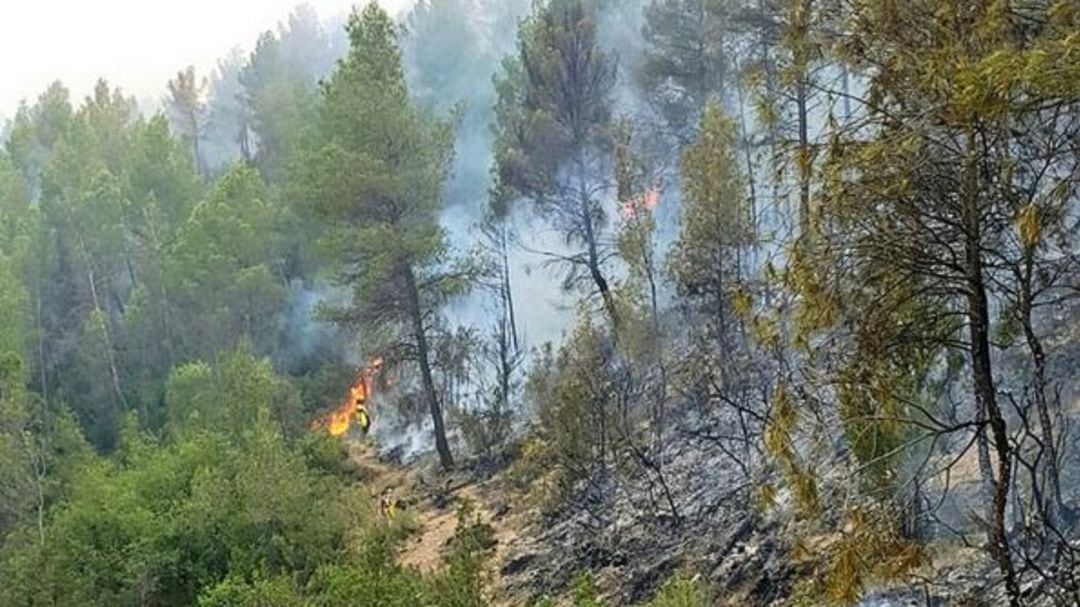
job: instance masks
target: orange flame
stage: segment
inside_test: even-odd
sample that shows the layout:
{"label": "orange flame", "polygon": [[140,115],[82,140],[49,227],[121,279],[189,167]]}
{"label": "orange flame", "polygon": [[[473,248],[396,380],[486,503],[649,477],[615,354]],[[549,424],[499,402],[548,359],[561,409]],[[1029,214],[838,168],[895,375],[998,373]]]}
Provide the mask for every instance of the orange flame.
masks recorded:
{"label": "orange flame", "polygon": [[382,371],[384,363],[383,358],[375,358],[359,371],[356,379],[350,387],[347,397],[340,406],[326,415],[312,422],[311,427],[314,430],[326,429],[331,435],[336,437],[345,435],[351,427],[356,411],[362,408],[366,410],[368,402],[375,392],[375,383]]}
{"label": "orange flame", "polygon": [[624,220],[629,221],[637,218],[640,212],[644,211],[651,213],[658,207],[661,195],[659,186],[654,186],[649,188],[641,194],[625,201],[621,201],[621,214]]}

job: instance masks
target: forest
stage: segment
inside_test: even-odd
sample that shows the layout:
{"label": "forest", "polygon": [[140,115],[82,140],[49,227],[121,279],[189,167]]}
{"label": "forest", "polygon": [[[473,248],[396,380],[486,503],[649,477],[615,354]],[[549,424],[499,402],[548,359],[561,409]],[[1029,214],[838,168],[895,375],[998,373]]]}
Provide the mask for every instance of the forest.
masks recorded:
{"label": "forest", "polygon": [[330,18],[303,4],[206,71],[182,64],[149,106],[103,78],[82,100],[55,81],[0,126],[0,606],[395,607],[1018,606],[1080,606],[1080,385],[1073,374],[1080,363],[1080,5],[1074,0],[418,0],[399,15],[360,0],[345,19]]}

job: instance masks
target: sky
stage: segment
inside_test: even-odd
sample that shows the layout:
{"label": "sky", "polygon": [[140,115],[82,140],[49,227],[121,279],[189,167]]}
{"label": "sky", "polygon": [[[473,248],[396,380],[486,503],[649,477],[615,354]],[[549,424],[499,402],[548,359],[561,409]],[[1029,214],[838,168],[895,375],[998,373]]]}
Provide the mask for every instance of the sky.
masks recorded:
{"label": "sky", "polygon": [[[323,19],[346,13],[353,4],[364,0],[5,0],[0,11],[0,123],[13,116],[21,99],[31,103],[53,81],[59,79],[72,91],[73,100],[79,103],[101,76],[141,102],[157,102],[164,95],[166,82],[187,65],[194,65],[199,73],[208,74],[235,46],[249,52],[261,32],[276,28],[300,2],[312,5]],[[378,0],[395,16],[400,14],[413,0]]]}

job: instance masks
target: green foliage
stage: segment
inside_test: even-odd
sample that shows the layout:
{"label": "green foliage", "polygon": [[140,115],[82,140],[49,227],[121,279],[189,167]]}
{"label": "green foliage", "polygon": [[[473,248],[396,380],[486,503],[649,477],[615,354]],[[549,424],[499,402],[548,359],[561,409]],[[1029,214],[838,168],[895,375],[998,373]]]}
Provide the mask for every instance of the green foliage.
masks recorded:
{"label": "green foliage", "polygon": [[486,577],[486,565],[495,543],[491,526],[482,522],[470,503],[465,502],[459,506],[457,528],[451,541],[449,553],[445,556],[446,566],[443,572],[433,577],[428,583],[428,595],[432,605],[440,607],[483,607],[489,603],[484,592]]}
{"label": "green foliage", "polygon": [[[490,184],[489,218],[507,220],[524,200],[564,238],[565,287],[604,301],[610,328],[583,302],[578,323],[561,348],[539,351],[523,393],[532,428],[505,480],[547,508],[589,479],[633,465],[626,446],[656,430],[634,455],[648,461],[673,426],[649,425],[641,405],[701,404],[703,428],[714,404],[735,406],[742,433],[764,448],[755,496],[763,509],[794,506],[797,570],[808,574],[792,600],[806,604],[853,604],[872,585],[898,580],[927,562],[926,550],[901,536],[920,521],[907,487],[925,487],[927,439],[989,426],[996,432],[998,472],[979,470],[990,488],[1037,448],[1040,456],[1021,483],[998,482],[990,545],[1004,574],[1025,547],[1005,533],[1005,507],[1037,510],[1053,454],[1052,419],[1019,434],[994,402],[1015,358],[1034,379],[1017,406],[1036,409],[1049,393],[1035,311],[1052,309],[1074,281],[1076,170],[1076,100],[1080,94],[1080,9],[1070,0],[1027,3],[920,0],[845,3],[654,0],[623,4],[642,11],[644,51],[618,44],[652,113],[621,96],[610,0],[468,0],[420,0],[403,30],[373,1],[349,17],[347,55],[305,7],[220,71],[211,101],[190,67],[169,84],[171,116],[140,117],[135,100],[102,80],[76,105],[60,82],[20,108],[4,132],[0,167],[0,595],[3,605],[372,605],[478,607],[484,603],[493,531],[464,506],[442,570],[430,577],[395,565],[395,552],[417,524],[408,513],[390,524],[376,515],[366,486],[341,486],[356,470],[342,441],[307,431],[312,411],[336,404],[354,370],[340,363],[342,343],[361,335],[364,353],[384,354],[431,413],[443,462],[451,462],[441,410],[490,393],[497,406],[454,416],[470,449],[491,457],[513,432],[516,383],[473,389],[480,346],[474,332],[445,332],[445,304],[471,289],[481,272],[475,259],[459,257],[441,224],[449,209],[475,209]],[[292,339],[302,299],[328,281],[349,291],[320,312],[338,325],[341,339],[310,352]],[[799,237],[774,244],[759,239],[758,159],[767,153],[779,160],[768,197],[772,210],[798,206]],[[679,164],[679,234],[668,255],[660,249],[663,216],[647,212],[673,159]],[[704,605],[712,599],[702,581],[678,574],[648,604],[663,607]],[[646,157],[632,119],[655,120],[657,139],[676,142],[681,158]],[[210,131],[238,149],[235,167],[207,161],[201,147]],[[937,407],[964,372],[976,390],[975,407]],[[571,589],[575,606],[599,607],[599,590],[587,573]],[[759,120],[746,119],[738,76],[761,93]],[[677,290],[666,303],[658,262],[665,259]],[[660,453],[634,481],[664,475]],[[497,226],[505,261],[514,235],[507,224]],[[506,371],[510,341],[504,316],[500,362]],[[509,262],[504,261],[500,294],[510,302]],[[289,382],[273,364],[303,376]],[[616,121],[616,106],[636,113]]]}
{"label": "green foliage", "polygon": [[458,528],[451,541],[444,568],[426,579],[414,571],[402,569],[393,564],[391,547],[385,543],[393,532],[381,520],[373,519],[367,521],[362,547],[351,560],[321,567],[304,583],[299,583],[293,578],[282,576],[272,578],[256,577],[254,581],[231,577],[205,592],[200,599],[200,605],[264,604],[288,606],[334,607],[339,605],[409,607],[420,604],[436,607],[481,607],[488,603],[483,593],[486,562],[492,547],[491,528],[473,517],[471,509],[466,505],[460,509]]}
{"label": "green foliage", "polygon": [[236,577],[230,577],[202,594],[198,600],[199,607],[230,607],[240,605],[257,605],[261,607],[300,607],[307,605],[294,587],[294,583],[287,577],[282,576],[267,580],[260,578],[250,583]]}
{"label": "green foliage", "polygon": [[[679,293],[687,321],[698,329],[690,333],[692,350],[697,354],[677,364],[677,374],[683,383],[696,386],[703,382],[732,387],[746,354],[739,351],[749,332],[766,349],[775,348],[774,337],[777,333],[766,317],[756,316],[752,300],[753,278],[747,270],[747,261],[757,243],[755,214],[746,176],[739,161],[734,124],[724,113],[718,100],[713,99],[704,109],[695,141],[684,149],[680,166],[683,208],[680,217],[679,235],[667,255],[667,269]],[[722,362],[712,354],[718,351],[728,352],[728,357]]]}
{"label": "green foliage", "polygon": [[[320,223],[325,251],[334,258],[339,278],[356,287],[358,304],[373,307],[372,313],[393,314],[394,309],[408,310],[401,302],[402,263],[417,270],[440,260],[446,249],[445,237],[436,220],[441,203],[441,189],[452,153],[449,125],[433,120],[411,107],[400,65],[394,24],[377,7],[371,5],[350,19],[350,31],[353,47],[347,59],[324,85],[319,114],[320,136],[317,146],[307,152],[294,178],[298,196]],[[359,269],[361,274],[352,279],[353,269]]]}
{"label": "green foliage", "polygon": [[[321,224],[324,249],[335,261],[339,279],[355,286],[358,302],[392,314],[390,302],[400,303],[401,274],[402,264],[418,268],[437,259],[446,247],[435,217],[440,204],[440,190],[451,152],[447,125],[433,122],[410,107],[399,59],[394,26],[386,15],[370,4],[361,14],[354,14],[349,25],[354,49],[324,86],[320,114],[321,136],[316,147],[308,151],[293,179],[298,195]],[[352,279],[350,267],[361,269],[362,275]]]}
{"label": "green foliage", "polygon": [[[276,315],[282,307],[285,289],[274,279],[272,265],[279,250],[275,226],[277,210],[269,202],[266,188],[252,169],[240,166],[226,173],[219,181],[207,201],[197,206],[189,219],[178,233],[169,253],[165,272],[174,306],[181,310],[176,320],[189,329],[171,337],[187,347],[192,357],[206,358],[237,344],[220,341],[244,336],[259,345],[260,351],[266,351],[275,338]],[[181,314],[185,310],[198,310],[198,315]]]}
{"label": "green foliage", "polygon": [[611,367],[614,351],[608,334],[584,313],[574,331],[560,350],[554,365],[546,371],[551,377],[531,379],[529,389],[545,386],[551,391],[535,393],[538,420],[553,458],[553,463],[560,473],[560,481],[567,485],[579,479],[588,477],[597,466],[602,464],[614,439],[611,433],[615,413],[612,392],[614,380]]}
{"label": "green foliage", "polygon": [[36,389],[47,396],[64,399],[76,414],[88,438],[103,451],[115,447],[119,420],[128,409],[138,411],[142,425],[156,428],[164,422],[161,406],[164,378],[175,364],[196,359],[210,360],[247,337],[261,354],[279,347],[280,317],[285,295],[280,272],[289,242],[284,236],[284,213],[252,170],[239,168],[224,175],[205,202],[188,147],[170,133],[168,121],[161,115],[145,120],[137,115],[134,101],[101,81],[78,109],[71,108],[66,90],[57,84],[16,118],[0,166],[0,201],[5,205],[0,223],[0,250],[12,257],[31,302],[35,356],[27,367]]}
{"label": "green foliage", "polygon": [[524,200],[580,253],[557,257],[566,274],[564,286],[599,295],[612,322],[617,324],[617,313],[604,267],[610,247],[606,232],[606,211],[599,194],[609,184],[612,146],[612,94],[616,81],[617,61],[599,45],[596,6],[587,0],[557,0],[534,3],[532,14],[520,25],[518,57],[504,61],[504,68],[496,83],[497,99],[495,110],[497,140],[494,147],[496,181],[491,202],[496,216],[504,216],[513,202]]}
{"label": "green foliage", "polygon": [[[830,111],[828,133],[820,147],[803,140],[795,151],[804,203],[814,203],[800,239],[790,250],[784,284],[793,296],[794,345],[801,349],[818,378],[801,387],[798,408],[838,419],[837,436],[846,445],[843,464],[858,473],[814,492],[831,520],[815,519],[837,534],[834,546],[810,550],[823,560],[806,600],[853,604],[872,581],[901,579],[922,561],[919,549],[898,539],[921,517],[903,488],[920,485],[916,469],[927,455],[924,444],[989,420],[997,438],[980,444],[980,477],[994,497],[984,520],[990,521],[990,549],[1014,604],[1021,602],[1006,525],[1005,504],[1024,495],[1009,485],[1010,457],[1024,457],[1006,438],[1013,422],[998,402],[1004,370],[993,350],[1017,348],[1017,311],[1032,302],[1031,276],[1042,274],[1038,289],[1053,290],[1049,258],[1035,259],[1049,232],[1060,233],[1061,194],[1078,187],[1050,175],[1074,162],[1073,152],[1056,148],[1049,133],[1075,129],[1041,108],[1076,102],[1075,57],[1065,49],[1076,49],[1076,13],[1057,2],[1040,3],[1021,15],[1004,2],[968,3],[919,1],[893,4],[863,4],[825,13],[805,3],[792,3],[785,15],[786,67],[780,73],[784,86],[806,87],[813,65],[822,57],[865,76],[865,114],[854,121],[839,121]],[[765,441],[796,495],[821,455],[821,428],[804,416],[793,425],[776,404]],[[966,374],[977,406],[937,419],[951,380],[930,379],[943,369]],[[1043,355],[1031,347],[1030,364],[1037,367]],[[1011,278],[998,279],[999,259],[1003,261]],[[991,448],[999,470],[990,471]],[[932,32],[917,26],[931,19]],[[1006,321],[994,327],[993,313]],[[835,23],[846,33],[835,37]]]}
{"label": "green foliage", "polygon": [[863,596],[866,590],[875,584],[888,584],[929,563],[929,555],[925,548],[910,540],[896,536],[894,515],[886,508],[871,506],[851,508],[843,514],[843,531],[823,541],[819,539],[816,546],[797,545],[794,557],[803,565],[808,565],[813,574],[800,583],[793,593],[793,605],[856,605]]}
{"label": "green foliage", "polygon": [[725,302],[740,281],[739,254],[754,242],[755,235],[746,178],[739,170],[734,124],[724,114],[718,102],[714,100],[705,108],[697,141],[684,151],[681,168],[685,209],[679,239],[673,247],[670,260],[671,271],[682,292],[692,300],[700,301],[702,307],[716,309],[714,302]]}
{"label": "green foliage", "polygon": [[[574,208],[573,201],[560,201],[559,189],[568,185],[559,175],[560,170],[569,167],[577,158],[610,150],[611,96],[617,70],[613,59],[598,46],[596,16],[591,3],[580,0],[557,0],[535,5],[534,13],[523,22],[519,35],[519,60],[505,63],[506,72],[499,85],[500,105],[496,113],[499,119],[500,143],[495,150],[500,182],[523,195],[532,197],[542,211],[555,214],[554,219],[559,221],[563,204]],[[577,61],[584,73],[571,77],[567,67]],[[577,179],[589,179],[587,175],[577,175]]]}
{"label": "green foliage", "polygon": [[257,359],[247,344],[242,344],[237,350],[221,357],[213,369],[202,363],[193,363],[179,368],[170,376],[166,396],[169,424],[168,429],[175,435],[206,430],[241,436],[248,432],[254,422],[273,421],[276,426],[291,432],[297,431],[299,405],[294,388],[286,381],[276,375],[268,361]]}
{"label": "green foliage", "polygon": [[553,451],[543,439],[536,436],[530,436],[521,441],[519,453],[505,474],[504,479],[509,488],[537,502],[543,508],[556,497],[551,481],[557,478]]}
{"label": "green foliage", "polygon": [[492,459],[506,444],[512,433],[512,421],[511,412],[497,408],[461,411],[458,416],[458,422],[460,426],[463,438],[470,452]]}
{"label": "green foliage", "polygon": [[[50,513],[44,543],[23,542],[6,545],[3,562],[19,590],[4,603],[18,605],[50,596],[66,597],[63,604],[107,605],[137,601],[139,596],[166,605],[192,604],[203,588],[231,577],[247,578],[262,573],[272,576],[286,572],[304,577],[336,558],[342,542],[343,524],[334,513],[330,482],[309,469],[270,420],[275,379],[264,364],[242,349],[213,370],[201,368],[177,375],[174,390],[201,373],[211,375],[202,403],[218,410],[216,419],[194,415],[184,419],[183,432],[174,441],[160,445],[131,431],[116,461],[101,460],[83,467],[67,501]],[[170,400],[189,413],[201,412],[193,402],[179,403],[176,395]],[[21,568],[20,562],[40,562],[44,573]]]}
{"label": "green foliage", "polygon": [[423,604],[424,590],[422,580],[414,573],[398,569],[387,562],[376,568],[371,566],[357,567],[329,567],[319,571],[309,586],[306,604],[318,607],[332,607],[338,605],[355,605],[359,607],[408,607],[412,605]]}
{"label": "green foliage", "polygon": [[35,505],[35,497],[42,479],[35,477],[35,459],[42,457],[30,432],[35,417],[30,408],[34,403],[25,388],[28,368],[25,358],[27,342],[27,295],[15,275],[10,260],[0,253],[0,540],[17,524],[27,518]]}
{"label": "green foliage", "polygon": [[733,59],[725,46],[734,36],[731,14],[738,8],[729,0],[653,0],[644,9],[645,24],[642,33],[647,48],[636,75],[637,82],[644,95],[664,118],[673,136],[680,140],[690,137],[697,128],[698,118],[711,97],[725,95],[730,84]]}
{"label": "green foliage", "polygon": [[573,607],[603,607],[599,597],[599,592],[596,586],[595,581],[591,573],[587,571],[578,575],[572,582],[571,597]]}
{"label": "green foliage", "polygon": [[648,607],[705,607],[711,604],[706,584],[698,577],[681,572],[675,575],[665,582],[655,597],[648,603]]}
{"label": "green foliage", "polygon": [[[273,184],[282,184],[289,175],[288,167],[302,148],[302,140],[310,129],[311,117],[316,109],[318,80],[329,73],[339,56],[340,50],[319,22],[319,17],[310,6],[300,5],[290,15],[287,24],[281,24],[277,32],[267,31],[260,36],[245,64],[237,70],[240,107],[230,112],[234,137],[241,156],[256,165],[264,179]],[[224,106],[231,100],[218,99],[218,104]]]}

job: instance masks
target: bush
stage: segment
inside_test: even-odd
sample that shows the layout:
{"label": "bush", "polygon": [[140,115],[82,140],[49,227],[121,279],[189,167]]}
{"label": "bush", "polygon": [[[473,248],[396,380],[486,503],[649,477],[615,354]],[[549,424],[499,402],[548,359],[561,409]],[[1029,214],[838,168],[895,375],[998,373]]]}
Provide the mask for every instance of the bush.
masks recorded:
{"label": "bush", "polygon": [[520,453],[503,478],[510,489],[527,496],[527,501],[545,511],[549,511],[557,507],[562,497],[559,487],[563,485],[559,480],[563,471],[557,466],[553,453],[547,442],[537,436],[531,436],[520,443]]}
{"label": "bush", "polygon": [[233,607],[243,605],[266,607],[302,607],[304,602],[301,596],[297,593],[291,580],[285,577],[279,577],[268,580],[260,579],[250,583],[234,577],[230,577],[207,591],[198,600],[198,607]]}
{"label": "bush", "polygon": [[572,585],[572,603],[573,607],[604,607],[599,598],[599,593],[592,575],[588,572],[583,572],[576,577]]}
{"label": "bush", "polygon": [[483,593],[486,563],[494,546],[493,529],[490,525],[483,523],[470,502],[466,501],[459,507],[457,526],[455,534],[450,543],[450,550],[445,559],[447,565],[444,571],[434,577],[429,584],[429,603],[436,607],[484,607],[488,604]]}
{"label": "bush", "polygon": [[678,573],[665,583],[655,597],[648,603],[648,607],[706,607],[710,605],[707,588],[700,580],[685,573]]}
{"label": "bush", "polygon": [[462,432],[462,436],[470,453],[483,457],[489,462],[494,462],[500,459],[510,437],[512,428],[512,416],[510,411],[497,407],[488,409],[472,411],[461,411],[457,420]]}

